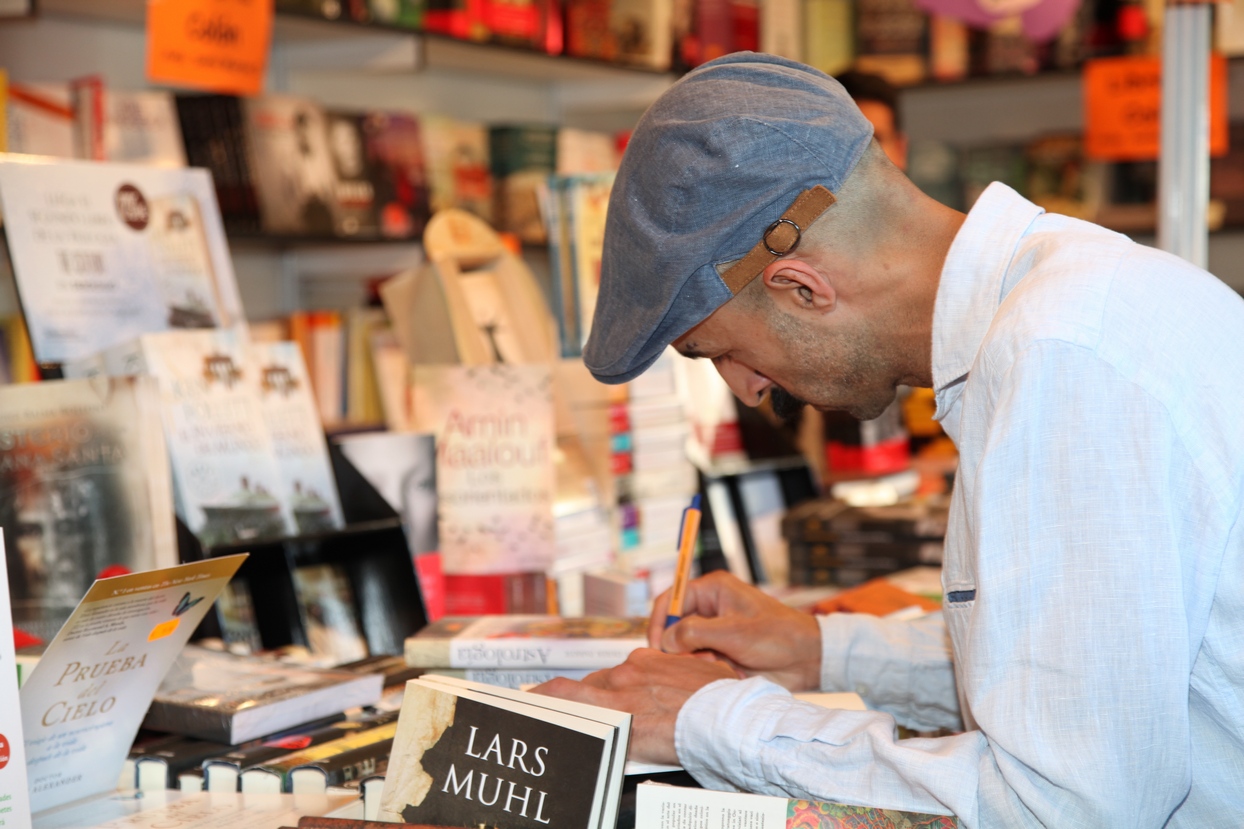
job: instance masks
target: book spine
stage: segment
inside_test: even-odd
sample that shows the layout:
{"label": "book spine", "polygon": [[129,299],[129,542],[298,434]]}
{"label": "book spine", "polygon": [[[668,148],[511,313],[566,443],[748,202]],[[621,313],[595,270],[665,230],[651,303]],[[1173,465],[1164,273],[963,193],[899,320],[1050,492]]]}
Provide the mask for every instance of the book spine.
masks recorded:
{"label": "book spine", "polygon": [[[303,816],[298,819],[297,829],[393,829],[394,824],[380,821],[316,816]],[[427,824],[408,824],[403,824],[403,829],[441,829],[443,828]]]}
{"label": "book spine", "polygon": [[450,668],[541,669],[599,669],[616,665],[624,661],[633,650],[647,644],[633,639],[533,639],[527,640],[499,639],[495,640],[455,640],[450,645]]}
{"label": "book spine", "polygon": [[301,769],[316,769],[323,773],[326,786],[344,786],[356,784],[366,777],[386,773],[393,737],[373,744],[350,750],[326,759],[292,769],[291,777]]}

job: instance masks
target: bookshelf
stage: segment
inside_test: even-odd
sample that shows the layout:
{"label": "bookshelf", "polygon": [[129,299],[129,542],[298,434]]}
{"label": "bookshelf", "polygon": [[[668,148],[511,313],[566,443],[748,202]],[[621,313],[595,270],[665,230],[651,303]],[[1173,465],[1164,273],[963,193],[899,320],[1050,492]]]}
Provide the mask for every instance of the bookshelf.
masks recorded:
{"label": "bookshelf", "polygon": [[[584,59],[548,55],[521,47],[460,41],[445,36],[278,13],[266,89],[311,97],[329,107],[406,109],[490,122],[540,122],[611,131],[629,128],[652,101],[675,79],[673,74]],[[913,141],[932,140],[963,146],[1029,138],[1043,133],[1082,130],[1084,120],[1078,71],[924,84],[902,92],[905,128]],[[145,88],[144,0],[40,0],[37,19],[0,22],[0,53],[13,78],[59,80],[100,72],[116,88]],[[329,287],[329,279],[356,281],[380,274],[391,265],[413,264],[421,256],[418,244],[266,239],[231,238],[245,305],[254,318],[278,315],[312,305],[327,293],[354,297],[361,288]],[[1210,269],[1239,291],[1244,289],[1244,232],[1228,228],[1211,235]],[[1230,117],[1244,120],[1244,61],[1232,60],[1229,69]],[[336,276],[309,265],[328,250]],[[532,266],[538,273],[544,269],[538,253]],[[0,294],[0,312],[9,305]]]}

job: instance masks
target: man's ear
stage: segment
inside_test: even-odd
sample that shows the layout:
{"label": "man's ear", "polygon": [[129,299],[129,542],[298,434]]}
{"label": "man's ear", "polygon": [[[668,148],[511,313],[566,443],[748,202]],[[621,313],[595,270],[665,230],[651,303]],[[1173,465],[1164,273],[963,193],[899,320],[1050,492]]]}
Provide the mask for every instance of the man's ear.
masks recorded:
{"label": "man's ear", "polygon": [[761,278],[779,306],[791,310],[809,310],[825,312],[833,310],[837,300],[836,290],[831,279],[819,269],[804,261],[797,259],[777,259],[762,271]]}

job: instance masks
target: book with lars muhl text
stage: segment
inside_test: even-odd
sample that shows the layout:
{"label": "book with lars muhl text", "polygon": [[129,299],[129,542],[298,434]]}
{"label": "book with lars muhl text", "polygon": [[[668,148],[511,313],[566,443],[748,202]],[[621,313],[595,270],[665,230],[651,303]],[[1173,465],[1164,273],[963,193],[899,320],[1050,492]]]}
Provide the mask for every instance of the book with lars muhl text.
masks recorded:
{"label": "book with lars muhl text", "polygon": [[[408,682],[381,801],[379,820],[452,826],[488,826],[497,829],[539,829],[543,827],[612,827],[616,817],[623,765],[619,752],[624,753],[630,724],[628,716],[606,711],[597,719],[570,713],[576,705],[517,691],[502,697],[466,683],[452,685],[421,678]],[[591,706],[576,706],[584,712]]]}

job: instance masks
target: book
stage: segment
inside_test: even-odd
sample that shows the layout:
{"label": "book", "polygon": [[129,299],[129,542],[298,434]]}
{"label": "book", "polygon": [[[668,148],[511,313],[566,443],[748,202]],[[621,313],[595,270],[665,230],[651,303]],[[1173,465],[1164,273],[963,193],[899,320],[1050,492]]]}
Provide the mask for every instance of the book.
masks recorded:
{"label": "book", "polygon": [[673,5],[672,0],[613,0],[609,4],[609,25],[615,46],[615,53],[611,59],[619,62],[657,70],[669,70],[673,48]]}
{"label": "book", "polygon": [[491,223],[493,219],[493,182],[490,170],[488,128],[481,123],[437,115],[422,117],[420,121],[430,185],[430,204],[432,213],[451,208],[463,209]]}
{"label": "book", "polygon": [[334,176],[332,209],[336,236],[370,238],[379,234],[374,173],[371,162],[372,156],[365,139],[365,115],[335,111],[328,111],[325,116],[325,127]]}
{"label": "book", "polygon": [[739,792],[725,792],[642,782],[637,785],[635,826],[659,826],[663,829],[726,829],[744,825],[758,829],[834,829],[858,826],[875,827],[879,829],[951,829],[959,824],[954,817]]}
{"label": "book", "polygon": [[328,659],[334,664],[360,659],[368,655],[367,644],[362,632],[350,582],[343,566],[331,564],[314,564],[296,567],[292,573],[301,619],[311,655]]}
{"label": "book", "polygon": [[505,615],[474,618],[448,617],[431,624],[406,640],[405,654],[408,665],[427,668],[453,668],[534,669],[568,668],[600,669],[618,665],[635,649],[647,646],[647,618],[571,617],[529,615]]}
{"label": "book", "polygon": [[[0,566],[0,799],[8,809],[6,822],[11,821],[18,827],[29,826],[30,810],[25,749],[19,691],[21,669],[16,660],[13,626],[8,586],[7,566]],[[6,551],[4,539],[0,535],[0,565],[5,565]]]}
{"label": "book", "polygon": [[435,434],[437,445],[436,487],[439,506],[439,539],[444,572],[451,575],[481,575],[546,570],[555,552],[552,509],[554,481],[551,370],[548,366],[414,366],[413,406],[416,431]]}
{"label": "book", "polygon": [[420,238],[430,214],[430,183],[425,154],[423,134],[419,118],[412,114],[391,112],[371,112],[362,122],[368,156],[373,160],[374,199],[380,234],[387,238]]}
{"label": "book", "polygon": [[65,83],[9,83],[6,112],[8,152],[68,158],[75,157],[74,118],[69,85]]}
{"label": "book", "polygon": [[328,143],[324,111],[312,101],[292,96],[265,96],[243,100],[242,104],[247,149],[259,204],[263,230],[267,233],[331,238],[337,230],[336,179]]}
{"label": "book", "polygon": [[335,779],[330,785],[340,785],[348,779],[357,780],[372,773],[383,773],[382,761],[387,761],[398,726],[396,721],[388,721],[381,725],[356,731],[250,767],[241,772],[241,786],[243,791],[254,792],[294,791],[292,775],[296,769],[318,769],[321,775],[311,776],[311,788],[322,790],[325,782],[317,777]]}
{"label": "book", "polygon": [[274,829],[295,824],[300,817],[307,815],[348,815],[357,812],[357,794],[338,793],[294,796],[287,794],[282,795],[165,790],[118,792],[37,815],[34,823],[35,829],[92,829],[103,826],[113,829],[160,829],[171,825],[186,829]]}
{"label": "book", "polygon": [[462,669],[434,668],[424,674],[459,678],[472,682],[516,690],[520,690],[546,682],[558,677],[581,680],[596,669],[580,668],[520,669]]}
{"label": "book", "polygon": [[395,722],[397,717],[397,711],[371,712],[364,708],[364,713],[340,719],[328,724],[315,727],[310,725],[259,741],[235,747],[206,759],[202,763],[204,779],[209,790],[238,790],[241,773],[246,771],[328,742]]}
{"label": "book", "polygon": [[14,622],[20,629],[47,642],[53,638],[98,576],[107,570],[140,571],[176,564],[177,554],[168,456],[159,423],[158,392],[150,378],[97,378],[0,386],[0,522],[9,552],[7,569]]}
{"label": "book", "polygon": [[297,533],[305,535],[340,529],[345,522],[329,457],[323,429],[312,393],[311,384],[301,351],[296,343],[286,341],[275,343],[252,343],[246,354],[250,369],[245,374],[258,400],[271,441],[278,468],[284,483],[278,497],[289,506]]}
{"label": "book", "polygon": [[529,125],[495,125],[489,129],[489,158],[496,189],[494,204],[494,225],[497,230],[513,233],[523,242],[542,244],[547,243],[547,233],[539,207],[538,191],[544,184],[547,176],[557,171],[557,127],[533,124]]}
{"label": "book", "polygon": [[32,809],[37,812],[106,793],[116,786],[146,710],[160,682],[210,608],[212,602],[246,558],[243,554],[103,579],[95,582],[45,651],[37,666],[20,690]]}
{"label": "book", "polygon": [[86,357],[144,334],[182,328],[231,327],[243,322],[241,305],[211,181],[206,171],[78,161],[16,160],[11,156],[0,160],[0,207],[19,294],[37,361],[55,364]]}
{"label": "book", "polygon": [[[289,503],[281,498],[286,488],[252,375],[256,370],[237,331],[227,330],[152,333],[102,353],[104,369],[111,375],[143,374],[157,379],[163,428],[170,451],[178,515],[206,547],[290,535],[296,532]],[[72,374],[85,369],[72,363],[65,369]]]}
{"label": "book", "polygon": [[861,0],[856,4],[855,17],[856,51],[855,68],[863,72],[881,75],[897,87],[921,82],[927,76],[925,46],[927,23],[926,17],[913,0]]}
{"label": "book", "polygon": [[593,706],[560,705],[561,701],[520,692],[502,697],[484,689],[416,679],[408,684],[384,787],[379,818],[387,821],[525,827],[551,826],[610,827],[616,818],[622,780],[622,757],[629,732],[629,716],[599,708],[597,717],[580,716]]}
{"label": "book", "polygon": [[186,157],[174,96],[169,92],[152,90],[137,91],[106,89],[103,95],[103,151],[105,160],[168,167],[185,167]]}
{"label": "book", "polygon": [[267,660],[238,656],[191,647],[177,660],[154,697],[144,725],[150,729],[185,734],[232,745],[268,735],[357,706],[373,704],[381,696],[382,678],[378,675],[295,667]]}

